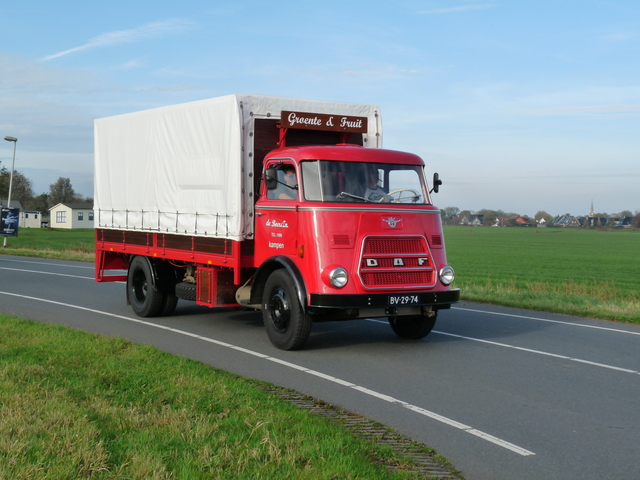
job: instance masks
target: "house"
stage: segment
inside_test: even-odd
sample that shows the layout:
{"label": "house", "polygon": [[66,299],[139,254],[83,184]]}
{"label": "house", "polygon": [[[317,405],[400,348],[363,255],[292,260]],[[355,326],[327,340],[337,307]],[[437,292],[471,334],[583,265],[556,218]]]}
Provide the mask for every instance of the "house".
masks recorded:
{"label": "house", "polygon": [[42,217],[41,212],[37,211],[20,211],[19,226],[21,228],[41,228],[42,224]]}
{"label": "house", "polygon": [[483,222],[484,215],[470,214],[469,216],[465,215],[459,217],[455,217],[453,220],[459,225],[482,226]]}
{"label": "house", "polygon": [[532,222],[528,217],[524,216],[518,216],[515,218],[514,225],[517,226],[531,226]]}
{"label": "house", "polygon": [[[42,214],[38,211],[24,211],[22,207],[21,202],[16,200],[12,200],[10,207],[19,209],[18,228],[41,228]],[[0,200],[0,208],[7,208],[7,200]]]}
{"label": "house", "polygon": [[469,223],[469,217],[466,215],[461,215],[463,216],[458,216],[453,218],[452,221],[453,219],[454,224],[461,225],[468,225]]}
{"label": "house", "polygon": [[11,200],[10,204],[9,206],[6,199],[0,199],[0,208],[4,208],[8,207],[12,208],[16,208],[22,211],[22,206],[20,201],[15,200]]}
{"label": "house", "polygon": [[621,218],[620,222],[617,223],[614,228],[621,228],[630,229],[632,226],[632,217],[626,216]]}
{"label": "house", "polygon": [[94,228],[94,216],[93,207],[86,203],[59,203],[49,209],[50,215],[50,222],[49,227],[54,228],[79,229],[90,229]]}
{"label": "house", "polygon": [[551,226],[562,227],[580,227],[581,225],[580,220],[576,217],[569,214],[559,215],[551,222]]}
{"label": "house", "polygon": [[470,218],[470,224],[474,226],[483,226],[484,216],[483,214],[477,215],[479,214],[472,214]]}

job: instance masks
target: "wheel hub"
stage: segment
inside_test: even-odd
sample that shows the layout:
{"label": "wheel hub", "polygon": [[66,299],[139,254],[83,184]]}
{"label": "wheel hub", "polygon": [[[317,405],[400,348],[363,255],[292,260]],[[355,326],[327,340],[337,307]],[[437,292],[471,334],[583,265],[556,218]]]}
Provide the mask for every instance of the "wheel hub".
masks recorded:
{"label": "wheel hub", "polygon": [[285,293],[282,289],[278,289],[272,294],[269,305],[269,309],[275,330],[281,333],[285,333],[290,323],[291,313],[291,308],[289,300],[286,297]]}

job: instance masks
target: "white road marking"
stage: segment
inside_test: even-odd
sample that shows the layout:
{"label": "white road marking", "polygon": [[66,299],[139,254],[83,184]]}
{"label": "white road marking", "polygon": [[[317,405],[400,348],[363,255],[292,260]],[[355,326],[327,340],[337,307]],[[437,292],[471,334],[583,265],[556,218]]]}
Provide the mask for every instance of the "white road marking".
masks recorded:
{"label": "white road marking", "polygon": [[68,264],[54,263],[49,263],[42,261],[33,261],[13,259],[6,258],[2,258],[2,262],[6,262],[23,263],[41,265],[46,265],[60,267],[72,268],[89,269],[94,270],[95,268],[94,263],[83,265]]}
{"label": "white road marking", "polygon": [[[459,338],[471,341],[483,343],[501,347],[508,348],[525,352],[567,360],[608,369],[625,373],[628,373],[640,375],[639,371],[591,361],[543,351],[497,342],[471,337],[450,333],[433,330],[431,333]],[[373,319],[365,319],[368,321],[376,323],[386,324],[389,322]],[[620,331],[623,333],[628,333],[625,331]]]}
{"label": "white road marking", "polygon": [[37,273],[39,274],[50,275],[68,277],[84,279],[95,280],[95,277],[87,277],[75,275],[58,273],[29,270],[13,268],[4,267],[0,267],[0,270],[5,270],[22,272],[33,273]]}
{"label": "white road marking", "polygon": [[590,365],[626,373],[640,375],[639,371],[614,366],[567,356],[538,350],[532,349],[486,340],[455,334],[437,331],[433,330],[432,333],[459,338],[472,341],[503,347],[535,354],[557,358]]}
{"label": "white road marking", "polygon": [[491,315],[502,316],[532,320],[565,325],[569,326],[609,331],[613,332],[640,336],[640,331],[637,332],[607,327],[603,327],[592,325],[579,324],[579,323],[554,320],[537,317],[505,313],[458,307],[451,306],[451,309],[480,313]]}
{"label": "white road marking", "polygon": [[46,299],[0,291],[0,294],[63,306],[102,315],[108,316],[186,336],[231,349],[288,367],[358,391],[365,394],[393,404],[397,404],[414,412],[450,426],[454,427],[523,456],[531,456],[535,453],[496,437],[438,414],[395,398],[332,376],[283,360],[235,345],[174,328],[120,315],[94,309]]}

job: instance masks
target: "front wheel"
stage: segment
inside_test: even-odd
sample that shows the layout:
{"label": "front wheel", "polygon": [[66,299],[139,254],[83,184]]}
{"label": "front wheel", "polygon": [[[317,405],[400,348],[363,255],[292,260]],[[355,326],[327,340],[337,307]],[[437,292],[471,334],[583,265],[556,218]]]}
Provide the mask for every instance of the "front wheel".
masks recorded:
{"label": "front wheel", "polygon": [[273,345],[282,350],[295,350],[301,348],[309,337],[311,329],[311,321],[297,297],[295,284],[287,272],[283,270],[275,270],[267,280],[263,295],[263,320],[269,338]]}
{"label": "front wheel", "polygon": [[399,337],[412,340],[424,338],[431,332],[435,324],[437,316],[435,314],[430,317],[423,315],[389,317],[389,322],[392,329]]}

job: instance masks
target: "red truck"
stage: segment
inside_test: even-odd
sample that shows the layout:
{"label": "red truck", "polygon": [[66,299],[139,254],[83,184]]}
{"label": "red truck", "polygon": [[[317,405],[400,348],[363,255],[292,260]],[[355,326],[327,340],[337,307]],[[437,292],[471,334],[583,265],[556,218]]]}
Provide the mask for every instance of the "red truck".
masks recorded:
{"label": "red truck", "polygon": [[[255,95],[233,95],[95,120],[95,169],[96,281],[126,281],[127,301],[142,318],[172,314],[180,297],[210,307],[246,307],[261,310],[268,337],[278,349],[300,349],[308,339],[313,322],[385,317],[398,336],[414,340],[430,334],[438,312],[459,300],[459,289],[453,289],[454,271],[447,263],[439,209],[432,204],[421,158],[413,154],[382,149],[382,125],[378,106]],[[431,190],[437,192],[441,182],[435,173]]]}

